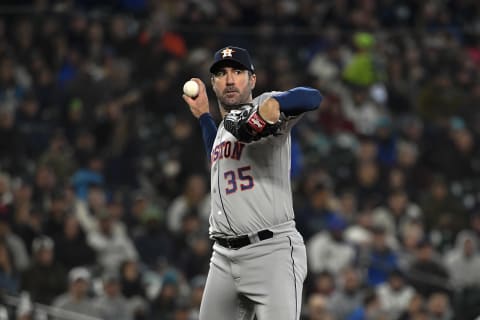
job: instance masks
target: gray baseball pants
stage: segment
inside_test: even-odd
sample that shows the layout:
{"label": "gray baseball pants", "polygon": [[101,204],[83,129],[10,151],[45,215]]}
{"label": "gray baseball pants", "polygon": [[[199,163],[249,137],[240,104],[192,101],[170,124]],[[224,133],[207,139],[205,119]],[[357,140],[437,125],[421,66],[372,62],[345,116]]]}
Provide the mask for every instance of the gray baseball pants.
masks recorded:
{"label": "gray baseball pants", "polygon": [[269,239],[254,243],[236,250],[223,247],[215,243],[208,276],[200,309],[200,320],[252,320],[255,314],[258,320],[299,320],[302,303],[302,290],[307,271],[306,249],[300,233],[296,232],[288,235],[282,234]]}

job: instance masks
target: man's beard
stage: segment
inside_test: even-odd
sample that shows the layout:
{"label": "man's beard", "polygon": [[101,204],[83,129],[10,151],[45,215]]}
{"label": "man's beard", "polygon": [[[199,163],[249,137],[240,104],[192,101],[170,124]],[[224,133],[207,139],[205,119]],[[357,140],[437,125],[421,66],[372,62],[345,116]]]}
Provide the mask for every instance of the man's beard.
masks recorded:
{"label": "man's beard", "polygon": [[[219,99],[219,101],[222,107],[225,111],[229,112],[232,110],[239,109],[241,106],[251,102],[250,99],[250,94],[242,93],[237,90],[232,90],[227,88]],[[228,99],[224,96],[230,92],[236,92],[240,95],[234,99]]]}

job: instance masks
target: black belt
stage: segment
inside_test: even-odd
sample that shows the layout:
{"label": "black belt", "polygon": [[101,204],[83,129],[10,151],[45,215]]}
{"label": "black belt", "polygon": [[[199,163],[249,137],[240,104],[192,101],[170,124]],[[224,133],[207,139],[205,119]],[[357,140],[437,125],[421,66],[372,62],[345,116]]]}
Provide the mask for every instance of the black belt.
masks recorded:
{"label": "black belt", "polygon": [[[246,246],[252,243],[248,235],[241,235],[243,236],[224,238],[218,237],[214,237],[214,240],[220,245],[227,248],[234,249],[238,249],[242,247]],[[272,238],[273,236],[273,232],[267,229],[257,232],[257,234],[260,241],[261,241]]]}

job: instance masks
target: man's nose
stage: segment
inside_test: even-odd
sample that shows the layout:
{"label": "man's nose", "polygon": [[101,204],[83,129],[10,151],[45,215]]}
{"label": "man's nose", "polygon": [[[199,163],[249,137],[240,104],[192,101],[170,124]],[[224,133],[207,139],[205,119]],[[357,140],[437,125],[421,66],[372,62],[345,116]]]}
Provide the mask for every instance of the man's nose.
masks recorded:
{"label": "man's nose", "polygon": [[233,84],[234,82],[234,77],[232,72],[227,72],[226,76],[226,80],[227,84]]}

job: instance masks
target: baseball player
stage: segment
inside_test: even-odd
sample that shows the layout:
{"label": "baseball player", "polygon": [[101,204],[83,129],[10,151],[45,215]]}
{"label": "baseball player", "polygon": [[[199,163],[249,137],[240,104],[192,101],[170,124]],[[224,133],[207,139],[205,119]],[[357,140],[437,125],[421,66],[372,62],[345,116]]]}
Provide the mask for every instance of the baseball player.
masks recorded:
{"label": "baseball player", "polygon": [[252,319],[256,314],[257,320],[288,320],[299,319],[303,284],[307,271],[306,253],[303,239],[295,227],[290,180],[290,161],[291,145],[290,130],[304,112],[318,109],[322,99],[318,90],[305,87],[299,87],[283,92],[267,92],[253,99],[252,94],[256,81],[255,70],[248,52],[243,48],[228,46],[216,52],[210,69],[212,87],[217,99],[223,120],[217,128],[209,112],[209,104],[205,85],[199,78],[192,78],[200,87],[199,94],[194,98],[183,96],[193,115],[199,119],[205,144],[211,163],[211,192],[210,237],[215,241],[206,285],[200,311],[200,320]]}

